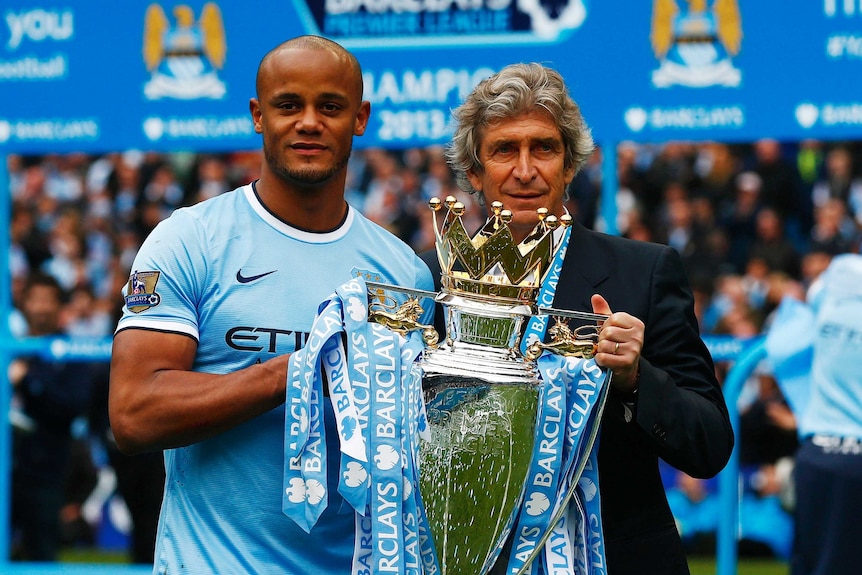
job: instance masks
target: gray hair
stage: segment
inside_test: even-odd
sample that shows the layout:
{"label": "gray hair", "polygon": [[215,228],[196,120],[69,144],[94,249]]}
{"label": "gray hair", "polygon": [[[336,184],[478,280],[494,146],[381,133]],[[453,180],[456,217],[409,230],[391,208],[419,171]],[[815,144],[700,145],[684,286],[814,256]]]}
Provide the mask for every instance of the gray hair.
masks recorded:
{"label": "gray hair", "polygon": [[467,176],[469,172],[482,173],[483,167],[479,158],[479,151],[483,129],[496,122],[530,112],[539,107],[546,109],[559,128],[565,148],[564,166],[578,172],[595,148],[591,133],[582,116],[579,107],[570,96],[561,75],[554,70],[536,63],[508,65],[496,74],[480,82],[467,97],[463,104],[453,111],[453,119],[456,125],[452,141],[446,149],[446,158],[455,175],[458,188],[470,193],[476,193]]}

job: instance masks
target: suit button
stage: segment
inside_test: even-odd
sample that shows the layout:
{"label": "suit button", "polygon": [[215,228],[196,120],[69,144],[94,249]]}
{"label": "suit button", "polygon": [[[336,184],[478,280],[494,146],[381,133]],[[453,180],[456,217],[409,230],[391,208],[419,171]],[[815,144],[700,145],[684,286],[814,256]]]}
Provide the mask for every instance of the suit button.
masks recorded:
{"label": "suit button", "polygon": [[652,431],[655,436],[663,442],[666,438],[667,433],[660,424],[654,424]]}

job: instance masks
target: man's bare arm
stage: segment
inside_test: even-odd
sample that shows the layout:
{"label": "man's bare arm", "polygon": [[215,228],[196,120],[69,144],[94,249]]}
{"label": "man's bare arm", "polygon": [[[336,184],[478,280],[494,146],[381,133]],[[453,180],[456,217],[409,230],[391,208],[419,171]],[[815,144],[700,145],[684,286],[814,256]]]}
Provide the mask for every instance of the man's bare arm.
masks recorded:
{"label": "man's bare arm", "polygon": [[111,366],[109,412],[113,434],[121,450],[128,454],[183,446],[205,439],[243,423],[276,407],[284,401],[288,354],[283,355],[232,373],[222,375],[190,372],[197,347],[196,340],[183,335],[127,328],[114,337]]}

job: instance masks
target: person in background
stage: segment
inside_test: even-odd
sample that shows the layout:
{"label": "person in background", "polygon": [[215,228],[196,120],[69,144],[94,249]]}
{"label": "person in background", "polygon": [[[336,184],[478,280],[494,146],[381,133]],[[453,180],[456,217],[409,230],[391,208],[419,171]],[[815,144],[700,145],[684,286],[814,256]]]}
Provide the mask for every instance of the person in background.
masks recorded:
{"label": "person in background", "polygon": [[862,178],[858,177],[854,171],[853,156],[849,149],[843,146],[839,146],[832,149],[827,153],[825,161],[825,174],[813,184],[811,192],[811,202],[816,210],[831,200],[837,200],[843,203],[845,207],[845,211],[857,224],[862,225]]}
{"label": "person in background", "polygon": [[274,47],[260,62],[250,111],[255,130],[263,136],[263,156],[260,179],[187,208],[178,209],[148,236],[135,259],[125,291],[125,307],[114,337],[109,392],[110,425],[118,447],[127,454],[165,449],[166,480],[153,573],[350,573],[354,548],[355,514],[339,512],[343,501],[338,492],[338,433],[328,392],[323,400],[329,466],[329,505],[310,532],[305,531],[282,512],[287,365],[290,354],[305,345],[318,307],[340,285],[361,274],[385,283],[428,290],[433,284],[427,268],[409,246],[358,213],[345,200],[345,182],[353,138],[366,132],[371,103],[362,99],[363,83],[359,61],[338,44],[318,36],[301,36]]}
{"label": "person in background", "polygon": [[787,237],[794,243],[806,235],[810,224],[810,199],[804,194],[800,176],[795,163],[784,157],[784,151],[781,142],[771,138],[762,138],[752,144],[752,161],[751,168],[760,178],[762,183],[760,195],[763,205],[774,209],[787,227]]}
{"label": "person in background", "polygon": [[854,246],[858,244],[860,233],[855,222],[848,214],[846,204],[837,198],[831,198],[814,207],[814,221],[808,239],[808,253],[820,252],[835,255],[854,251]]}
{"label": "person in background", "polygon": [[[12,531],[18,542],[12,549],[13,559],[33,561],[57,561],[61,546],[61,529],[60,512],[65,502],[65,481],[71,454],[73,421],[86,414],[90,399],[92,375],[90,364],[50,360],[38,355],[18,357],[9,365],[9,379],[13,387],[13,405],[17,415],[13,421],[12,492]],[[63,290],[53,277],[35,271],[28,279],[22,297],[22,311],[27,323],[29,337],[63,335],[58,321],[64,300]]]}
{"label": "person in background", "polygon": [[716,481],[694,478],[681,471],[673,470],[669,477],[668,487],[666,491],[669,504],[674,517],[687,554],[715,554],[715,534],[719,524],[720,508],[720,500],[717,493]]}
{"label": "person in background", "polygon": [[862,530],[857,514],[862,507],[862,402],[862,282],[862,254],[842,254],[835,257],[809,288],[805,303],[789,299],[782,302],[767,336],[766,348],[778,381],[796,416],[800,446],[796,453],[793,480],[795,488],[794,537],[790,569],[791,575],[851,575],[859,572],[859,542]]}
{"label": "person in background", "polygon": [[136,564],[153,564],[159,517],[165,481],[164,457],[161,452],[150,451],[133,455],[126,455],[120,451],[114,438],[108,418],[109,374],[108,364],[101,364],[93,380],[93,396],[89,419],[90,436],[96,444],[103,468],[99,472],[113,475],[117,494],[121,496],[128,510],[131,521],[127,550],[130,561]]}
{"label": "person in background", "polygon": [[[733,446],[733,434],[710,354],[699,336],[692,295],[679,253],[671,247],[600,234],[574,221],[553,307],[609,315],[600,332],[595,361],[613,373],[612,385],[601,428],[598,457],[607,572],[613,575],[688,575],[685,555],[659,473],[659,458],[696,478],[715,476],[727,462]],[[509,226],[516,241],[521,242],[535,227],[539,207],[558,217],[564,215],[564,192],[593,150],[593,139],[576,103],[570,97],[560,73],[539,64],[513,64],[478,84],[455,113],[455,132],[447,155],[462,190],[478,194],[488,209],[497,200],[514,215]],[[422,255],[438,278],[440,269],[435,253]],[[495,571],[505,570],[506,559],[498,560]]]}
{"label": "person in background", "polygon": [[771,208],[765,207],[758,211],[755,222],[756,228],[756,234],[749,255],[749,261],[753,258],[761,259],[766,263],[769,270],[782,272],[791,277],[799,277],[800,269],[800,255],[794,244],[784,235],[784,224],[778,212]]}
{"label": "person in background", "polygon": [[718,223],[726,231],[728,239],[728,247],[727,258],[733,270],[739,273],[743,272],[747,263],[751,248],[756,239],[757,221],[757,215],[762,206],[761,192],[762,180],[758,175],[752,172],[742,172],[734,180],[735,185],[733,195],[719,206],[718,217]]}

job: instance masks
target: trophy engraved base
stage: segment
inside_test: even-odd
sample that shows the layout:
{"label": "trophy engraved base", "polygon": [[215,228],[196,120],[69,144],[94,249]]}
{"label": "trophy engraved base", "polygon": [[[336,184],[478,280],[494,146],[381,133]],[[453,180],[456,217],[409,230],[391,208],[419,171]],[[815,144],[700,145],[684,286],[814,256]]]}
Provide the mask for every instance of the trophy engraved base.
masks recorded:
{"label": "trophy engraved base", "polygon": [[485,379],[439,374],[427,374],[423,384],[432,440],[422,443],[420,450],[421,491],[436,547],[442,575],[478,575],[488,559],[503,543],[511,526],[514,511],[519,506],[531,458],[537,407],[538,387],[527,383],[491,384]]}

